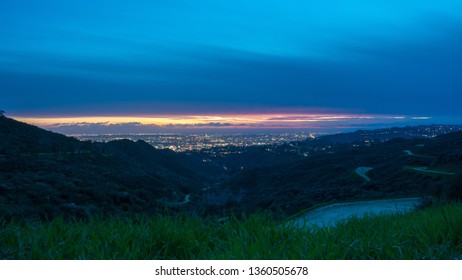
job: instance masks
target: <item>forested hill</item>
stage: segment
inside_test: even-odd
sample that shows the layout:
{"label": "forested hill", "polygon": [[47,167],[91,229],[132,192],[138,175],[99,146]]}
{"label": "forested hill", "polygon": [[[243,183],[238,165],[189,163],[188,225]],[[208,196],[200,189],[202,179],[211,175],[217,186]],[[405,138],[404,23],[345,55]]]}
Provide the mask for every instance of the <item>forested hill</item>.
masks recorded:
{"label": "forested hill", "polygon": [[[185,201],[186,196],[193,198],[197,197],[199,190],[203,188],[203,179],[178,161],[176,155],[169,151],[160,151],[142,141],[134,142],[125,140],[102,143],[83,142],[4,117],[0,117],[0,217],[24,216],[53,217],[57,215],[87,216],[94,214],[118,214],[128,212],[136,212],[153,213],[166,208],[175,209]],[[195,208],[193,204],[182,206]]]}

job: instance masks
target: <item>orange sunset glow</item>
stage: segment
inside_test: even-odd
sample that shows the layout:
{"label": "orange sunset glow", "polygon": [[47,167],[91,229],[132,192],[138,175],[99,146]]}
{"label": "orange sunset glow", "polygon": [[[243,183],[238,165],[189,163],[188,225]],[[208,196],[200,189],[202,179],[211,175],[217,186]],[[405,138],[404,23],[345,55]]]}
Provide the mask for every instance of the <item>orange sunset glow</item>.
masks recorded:
{"label": "orange sunset glow", "polygon": [[407,118],[402,116],[365,115],[355,114],[298,114],[294,113],[288,114],[276,113],[274,114],[237,114],[215,115],[172,115],[150,116],[89,116],[67,117],[17,117],[18,120],[29,123],[48,128],[54,128],[69,125],[73,125],[82,126],[91,124],[95,124],[108,126],[122,124],[135,124],[143,126],[194,126],[198,125],[205,126],[209,124],[225,124],[235,127],[267,127],[309,127],[314,124],[328,122],[339,122],[341,123],[354,121],[367,122],[371,122],[379,120],[397,120]]}

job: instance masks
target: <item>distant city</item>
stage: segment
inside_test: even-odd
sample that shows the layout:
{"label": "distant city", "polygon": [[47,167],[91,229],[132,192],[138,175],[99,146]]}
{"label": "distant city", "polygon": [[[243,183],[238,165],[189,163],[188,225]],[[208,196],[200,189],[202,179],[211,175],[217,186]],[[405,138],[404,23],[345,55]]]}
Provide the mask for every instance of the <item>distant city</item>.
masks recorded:
{"label": "distant city", "polygon": [[192,134],[188,135],[184,134],[163,133],[155,134],[125,134],[109,135],[105,134],[101,135],[69,135],[83,141],[102,142],[107,142],[115,140],[128,139],[133,141],[142,140],[150,144],[158,149],[170,149],[176,152],[197,151],[207,149],[225,147],[244,147],[270,145],[280,145],[286,143],[297,141],[302,141],[311,138],[315,138],[315,134],[299,132],[299,133],[262,134],[249,135],[247,134]]}
{"label": "distant city", "polygon": [[[309,139],[313,139],[326,135],[306,132],[295,132],[293,133],[257,134],[193,134],[167,133],[145,134],[86,134],[68,135],[83,141],[102,142],[107,142],[115,140],[128,139],[133,141],[142,140],[150,144],[158,149],[169,149],[177,152],[198,151],[210,149],[221,148],[261,146],[277,146],[288,143],[303,141]],[[430,125],[428,126],[407,126],[407,127],[360,131],[353,133],[358,141],[372,142],[379,141],[383,141],[397,137],[411,138],[415,137],[420,138],[431,138],[439,135],[462,130],[462,125]],[[341,134],[351,139],[350,133]]]}

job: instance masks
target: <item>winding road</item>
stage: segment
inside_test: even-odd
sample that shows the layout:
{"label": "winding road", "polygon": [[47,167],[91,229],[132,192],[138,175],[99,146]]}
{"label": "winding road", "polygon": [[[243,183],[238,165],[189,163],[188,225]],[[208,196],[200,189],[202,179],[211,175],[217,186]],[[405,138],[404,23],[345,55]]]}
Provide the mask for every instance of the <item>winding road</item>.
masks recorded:
{"label": "winding road", "polygon": [[299,227],[331,227],[336,225],[340,221],[346,220],[353,217],[362,217],[368,214],[391,214],[407,212],[413,210],[421,203],[421,197],[414,197],[412,198],[391,199],[383,200],[378,200],[364,201],[345,203],[337,203],[324,206],[311,210],[288,222],[291,225]]}

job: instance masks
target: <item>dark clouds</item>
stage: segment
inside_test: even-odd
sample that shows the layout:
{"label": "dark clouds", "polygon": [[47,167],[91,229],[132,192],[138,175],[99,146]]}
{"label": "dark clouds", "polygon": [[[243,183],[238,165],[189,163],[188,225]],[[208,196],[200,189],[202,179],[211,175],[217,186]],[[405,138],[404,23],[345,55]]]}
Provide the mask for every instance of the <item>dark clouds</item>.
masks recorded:
{"label": "dark clouds", "polygon": [[[5,23],[0,28],[0,93],[1,106],[9,113],[28,115],[47,115],[144,114],[224,111],[229,110],[277,110],[281,108],[321,107],[365,113],[446,116],[460,116],[462,82],[460,78],[462,59],[462,18],[453,12],[461,5],[454,2],[410,1],[406,5],[394,0],[376,4],[353,1],[330,6],[322,3],[299,4],[292,1],[247,3],[243,1],[225,5],[215,3],[198,8],[193,5],[179,6],[163,4],[159,13],[152,4],[143,2],[145,8],[116,1],[113,6],[97,4],[91,12],[86,10],[85,2],[73,8],[58,2],[46,9],[39,4],[34,4],[37,11],[17,9],[14,1],[5,6],[13,12],[2,19]],[[119,21],[130,17],[132,21]],[[265,14],[259,7],[265,7]],[[70,13],[75,8],[78,12]]]}

